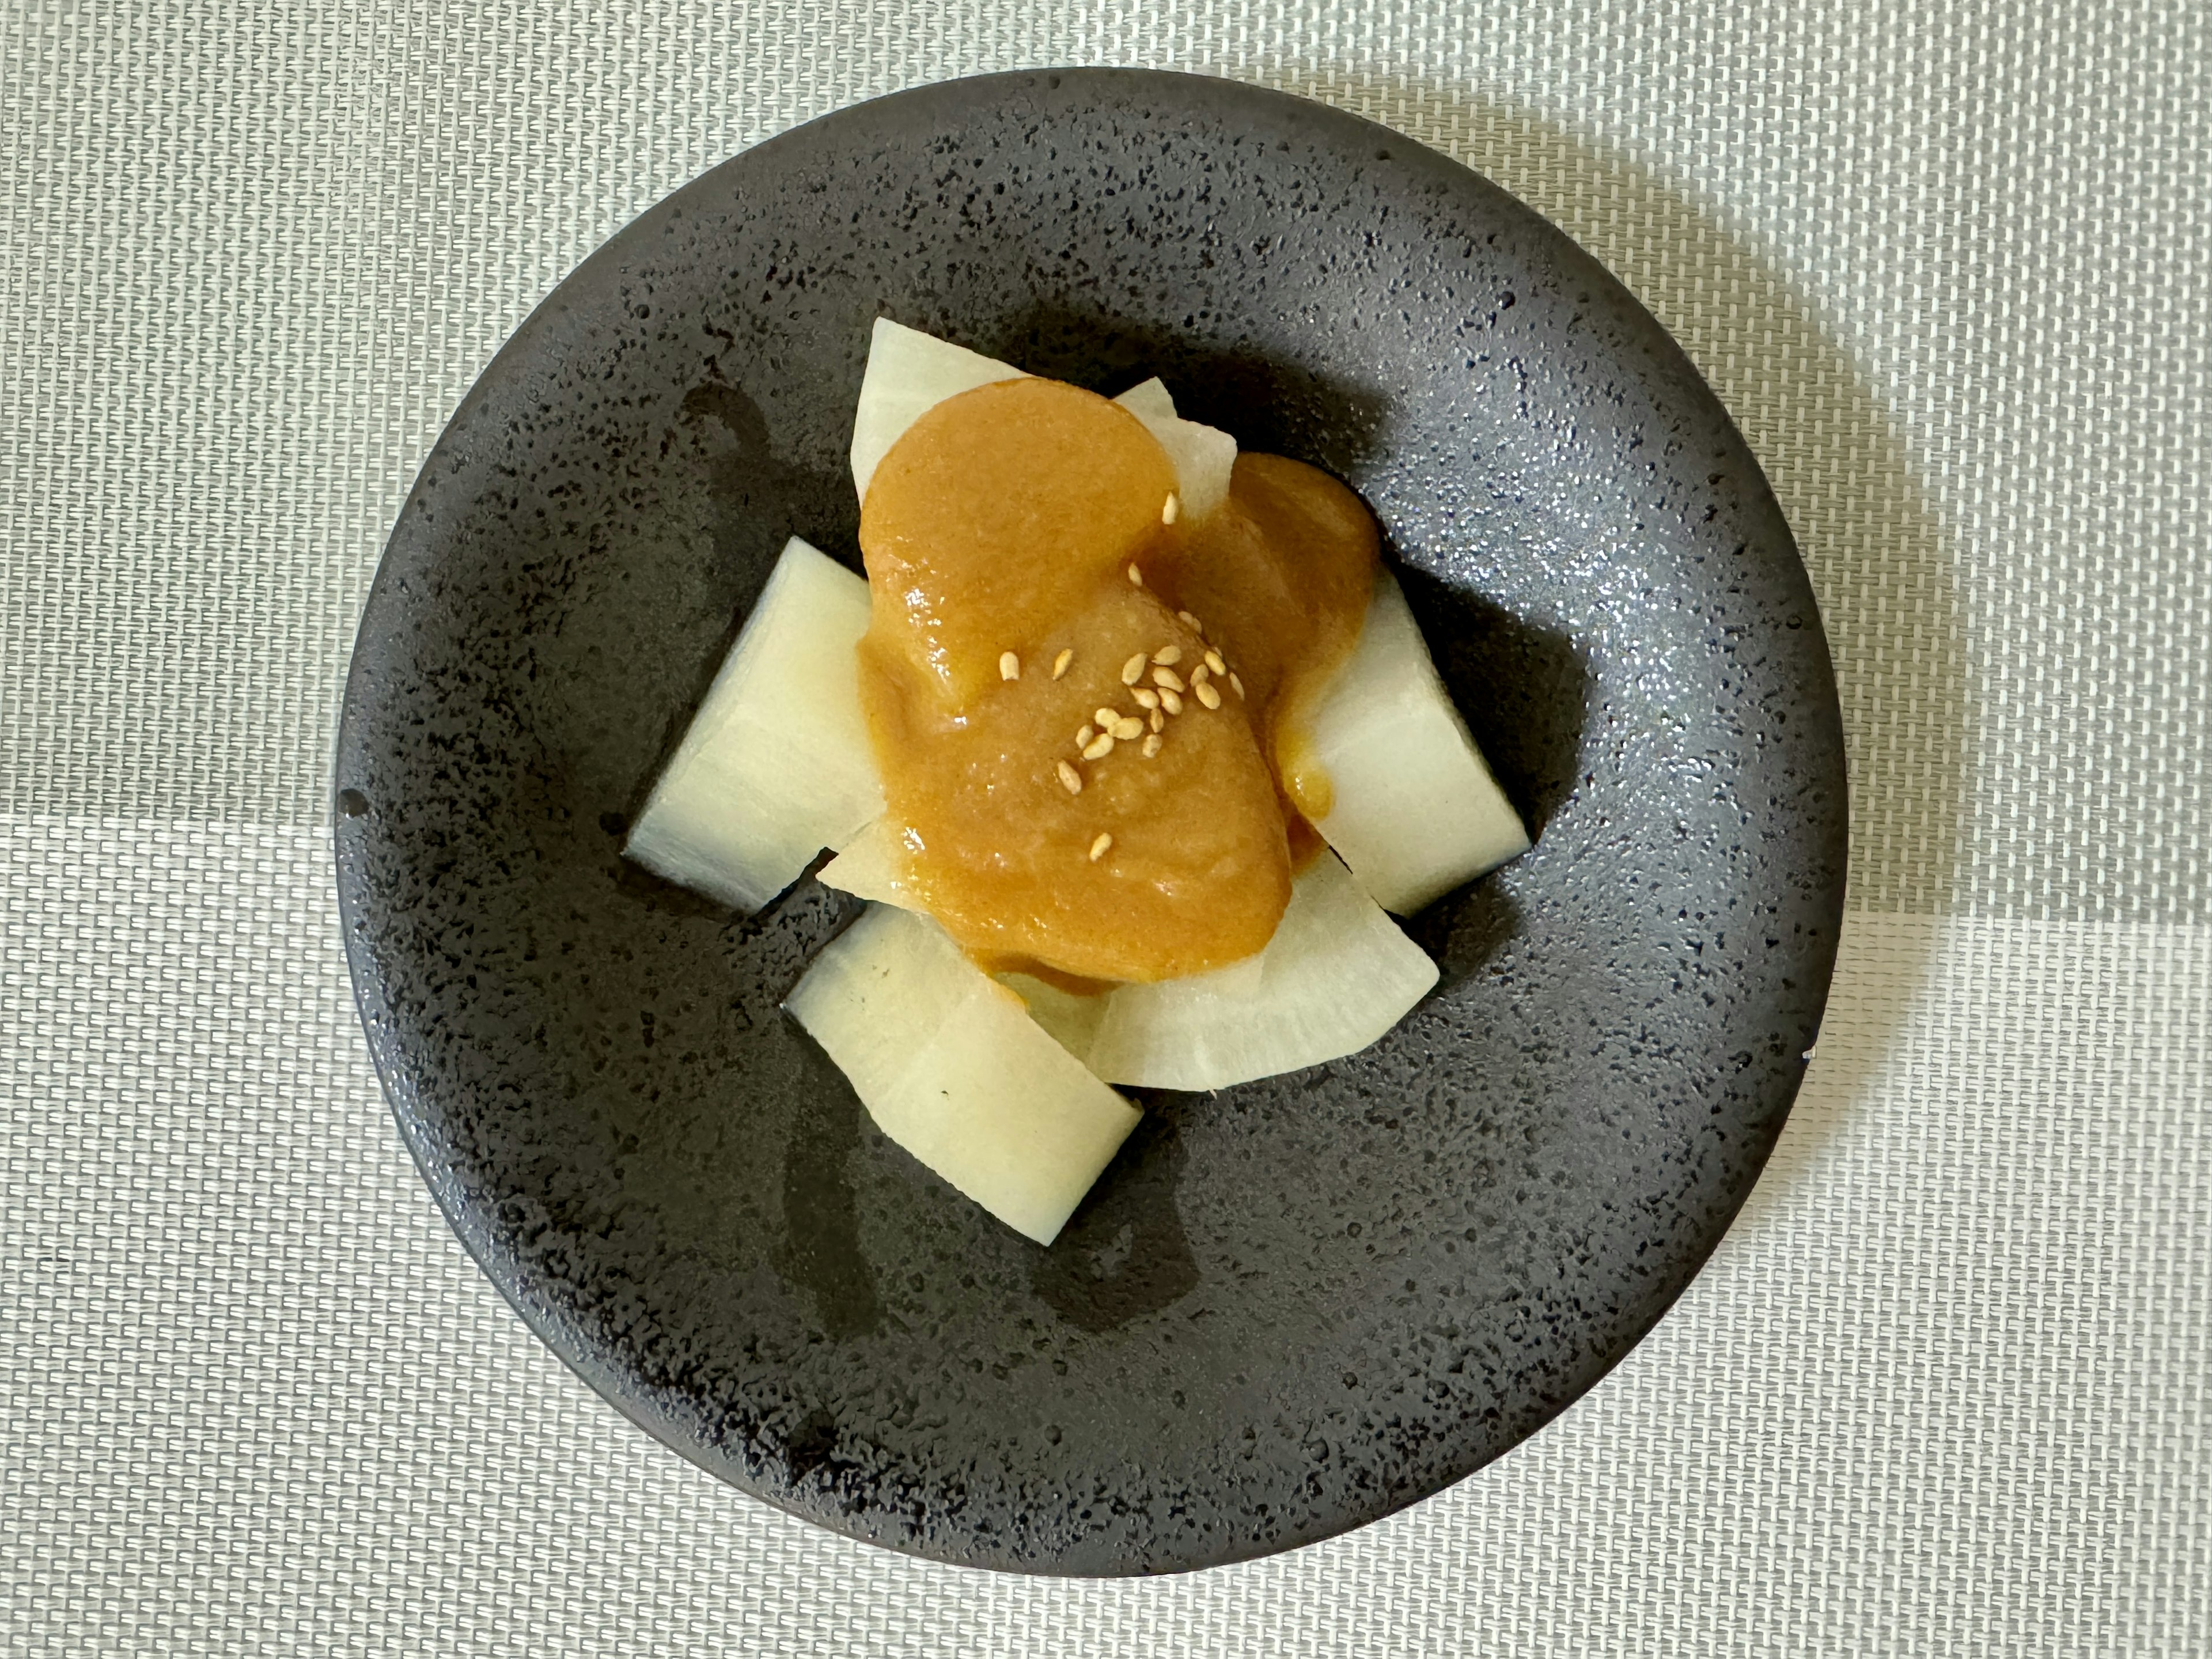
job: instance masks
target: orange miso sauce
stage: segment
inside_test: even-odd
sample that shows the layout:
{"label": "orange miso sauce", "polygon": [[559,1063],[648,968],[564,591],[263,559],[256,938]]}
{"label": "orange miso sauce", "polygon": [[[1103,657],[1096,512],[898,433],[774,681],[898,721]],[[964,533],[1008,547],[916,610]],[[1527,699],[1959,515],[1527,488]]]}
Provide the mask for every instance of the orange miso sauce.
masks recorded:
{"label": "orange miso sauce", "polygon": [[1179,514],[1174,465],[1140,421],[1110,400],[1058,381],[1021,378],[949,398],[917,420],[878,466],[863,504],[860,539],[872,592],[872,624],[860,647],[860,688],[908,891],[987,968],[1019,968],[1072,988],[1174,978],[1226,965],[1264,948],[1287,905],[1291,876],[1320,847],[1280,779],[1297,748],[1299,714],[1358,641],[1379,548],[1373,520],[1356,495],[1317,470],[1273,456],[1239,456],[1228,501],[1195,524]]}

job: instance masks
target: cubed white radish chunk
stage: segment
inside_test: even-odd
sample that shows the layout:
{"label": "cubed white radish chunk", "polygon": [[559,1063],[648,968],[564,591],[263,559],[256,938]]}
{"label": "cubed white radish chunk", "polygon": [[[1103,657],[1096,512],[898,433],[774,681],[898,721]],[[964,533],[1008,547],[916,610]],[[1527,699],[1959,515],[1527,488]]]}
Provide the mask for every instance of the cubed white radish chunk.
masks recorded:
{"label": "cubed white radish chunk", "polygon": [[1273,938],[1260,955],[1214,973],[1153,984],[1122,986],[1111,993],[1079,1057],[1100,1078],[1126,1085],[1190,1090],[1215,1089],[1337,1059],[1364,1048],[1388,1032],[1437,981],[1437,968],[1357,885],[1335,855],[1324,852],[1297,878],[1289,906]]}
{"label": "cubed white radish chunk", "polygon": [[903,910],[878,904],[817,956],[785,1006],[842,1069],[884,1133],[958,1190],[1027,1237],[1048,1245],[1141,1115],[1032,1020],[1019,997],[973,965],[934,921]]}
{"label": "cubed white radish chunk", "polygon": [[1208,516],[1227,499],[1237,448],[1235,439],[1218,429],[1179,418],[1165,385],[1156,377],[1123,392],[1115,401],[1138,417],[1159,441],[1176,469],[1178,482],[1177,517],[1194,523]]}
{"label": "cubed white radish chunk", "polygon": [[1499,789],[1442,681],[1401,591],[1388,571],[1378,571],[1372,601],[1356,649],[1317,702],[1306,722],[1310,744],[1298,757],[1317,763],[1328,779],[1331,809],[1314,826],[1339,854],[1366,893],[1389,912],[1409,915],[1455,887],[1520,854],[1531,844],[1517,813]]}
{"label": "cubed white radish chunk", "polygon": [[795,537],[789,543],[628,838],[624,854],[670,880],[750,913],[793,882],[823,848],[840,848],[884,812],[884,794],[860,702],[854,647],[869,623],[870,595],[866,581]]}
{"label": "cubed white radish chunk", "polygon": [[1025,376],[1023,370],[880,317],[875,322],[854,422],[849,457],[859,497],[864,503],[873,472],[884,457],[915,420],[944,399],[981,386]]}

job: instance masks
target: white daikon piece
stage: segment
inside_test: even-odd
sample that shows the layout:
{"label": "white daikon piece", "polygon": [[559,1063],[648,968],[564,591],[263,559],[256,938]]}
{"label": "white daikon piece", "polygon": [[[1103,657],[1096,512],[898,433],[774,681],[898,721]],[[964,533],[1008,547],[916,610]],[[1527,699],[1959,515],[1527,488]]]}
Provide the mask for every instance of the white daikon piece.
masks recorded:
{"label": "white daikon piece", "polygon": [[1048,1245],[1141,1116],[1031,1019],[1020,998],[972,964],[937,923],[904,910],[878,904],[817,957],[785,1006],[843,1071],[879,1128],[933,1172],[1026,1237]]}
{"label": "white daikon piece", "polygon": [[[915,421],[944,399],[993,382],[1028,377],[1023,370],[885,319],[876,320],[854,427],[850,459],[859,498],[864,502],[876,466]],[[1214,428],[1179,418],[1164,385],[1155,377],[1115,399],[1142,422],[1161,444],[1177,471],[1177,515],[1196,522],[1225,501],[1237,450],[1234,439]]]}
{"label": "white daikon piece", "polygon": [[817,872],[816,879],[821,884],[870,901],[918,910],[923,907],[906,890],[899,873],[901,866],[893,829],[886,818],[878,818],[850,838],[834,858]]}
{"label": "white daikon piece", "polygon": [[869,623],[870,596],[866,582],[798,538],[792,538],[627,839],[624,854],[668,879],[750,913],[792,884],[823,848],[840,848],[884,811],[884,794],[860,702],[854,647]]}
{"label": "white daikon piece", "polygon": [[865,503],[870,481],[879,462],[915,420],[944,399],[984,385],[1028,376],[1012,366],[880,317],[875,322],[855,417],[849,457],[859,497]]}
{"label": "white daikon piece", "polygon": [[1179,418],[1171,395],[1160,377],[1154,376],[1130,388],[1114,400],[1148,423],[1155,420],[1172,420]]}
{"label": "white daikon piece", "polygon": [[1111,997],[1106,994],[1079,995],[1026,974],[1009,971],[994,975],[1024,1000],[1033,1020],[1079,1060],[1090,1051]]}
{"label": "white daikon piece", "polygon": [[1324,851],[1296,880],[1286,912],[1273,938],[1257,957],[1213,973],[1148,985],[1126,985],[1113,991],[1080,1057],[1098,1077],[1121,1085],[1184,1090],[1216,1089],[1334,1060],[1364,1048],[1394,1027],[1437,981],[1437,968],[1358,887],[1336,857]]}
{"label": "white daikon piece", "polygon": [[1333,799],[1330,812],[1314,824],[1370,897],[1389,912],[1409,915],[1446,892],[1527,850],[1530,844],[1519,817],[1497,784],[1443,683],[1401,589],[1389,571],[1380,571],[1358,643],[1308,719],[1312,757],[1328,775]]}
{"label": "white daikon piece", "polygon": [[1178,519],[1194,523],[1208,516],[1227,499],[1237,447],[1234,438],[1218,429],[1180,418],[1164,384],[1155,376],[1123,393],[1115,400],[1138,417],[1159,442],[1177,470]]}

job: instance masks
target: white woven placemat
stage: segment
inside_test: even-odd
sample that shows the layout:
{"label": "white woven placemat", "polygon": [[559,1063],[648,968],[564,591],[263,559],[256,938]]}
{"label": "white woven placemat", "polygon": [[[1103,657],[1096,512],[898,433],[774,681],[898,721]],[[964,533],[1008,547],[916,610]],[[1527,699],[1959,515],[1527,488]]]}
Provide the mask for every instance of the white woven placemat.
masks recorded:
{"label": "white woven placemat", "polygon": [[[1598,0],[1317,0],[698,5],[25,7],[0,12],[0,1653],[444,1654],[2145,1654],[2212,1652],[2212,15],[2203,6]],[[1050,62],[1144,62],[1251,77],[1343,103],[1469,161],[1563,222],[1673,326],[1745,426],[1805,544],[1838,655],[1854,761],[1854,917],[1820,1055],[1771,1172],[1705,1278],[1615,1376],[1520,1451],[1406,1516],[1297,1556],[1167,1582],[1095,1586],[958,1573],[845,1544],[731,1492],[626,1426],[533,1342],[461,1254],[405,1161],[365,1060],[336,946],[321,802],[343,655],[385,530],[446,414],[531,305],[623,220],[714,161],[793,121],[918,79]]]}

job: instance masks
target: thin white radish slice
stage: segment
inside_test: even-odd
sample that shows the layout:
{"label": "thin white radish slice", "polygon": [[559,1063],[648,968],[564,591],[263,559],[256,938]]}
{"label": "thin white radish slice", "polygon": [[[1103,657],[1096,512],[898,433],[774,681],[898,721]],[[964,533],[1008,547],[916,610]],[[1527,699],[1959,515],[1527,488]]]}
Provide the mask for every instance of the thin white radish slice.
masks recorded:
{"label": "thin white radish slice", "polygon": [[1314,824],[1370,897],[1391,913],[1411,915],[1444,893],[1527,850],[1530,843],[1518,815],[1498,786],[1442,681],[1400,586],[1387,570],[1379,573],[1358,644],[1305,720],[1310,744],[1297,763],[1315,762],[1328,776],[1332,809]]}
{"label": "thin white radish slice", "polygon": [[1365,1048],[1389,1030],[1437,981],[1437,968],[1357,885],[1334,855],[1324,852],[1297,878],[1283,921],[1263,952],[1214,973],[1154,984],[1121,986],[1101,1000],[1103,1012],[1030,980],[1018,981],[1034,1017],[1101,1078],[1126,1085],[1188,1090],[1215,1089],[1337,1059]]}
{"label": "thin white radish slice", "polygon": [[841,847],[884,811],[884,795],[860,702],[854,648],[869,622],[870,598],[866,582],[795,537],[787,545],[757,603],[628,837],[624,854],[665,878],[750,913],[789,885],[823,848]]}
{"label": "thin white radish slice", "polygon": [[785,1006],[844,1073],[879,1128],[922,1164],[1006,1224],[1041,1244],[1049,1244],[1141,1115],[1032,1021],[1019,997],[973,965],[935,922],[906,911],[878,904],[817,957]]}

